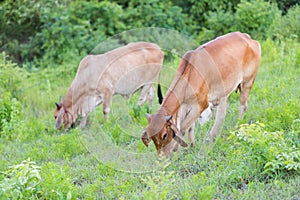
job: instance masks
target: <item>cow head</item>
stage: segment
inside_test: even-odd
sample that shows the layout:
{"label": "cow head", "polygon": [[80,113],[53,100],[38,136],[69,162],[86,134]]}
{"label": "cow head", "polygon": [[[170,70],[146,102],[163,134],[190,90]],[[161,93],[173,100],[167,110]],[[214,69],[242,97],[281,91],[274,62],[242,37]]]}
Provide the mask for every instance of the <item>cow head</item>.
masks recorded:
{"label": "cow head", "polygon": [[55,103],[56,107],[55,111],[54,112],[54,116],[56,123],[56,127],[57,129],[61,129],[61,128],[64,123],[64,129],[66,130],[72,126],[74,122],[73,121],[73,115],[64,107],[63,102],[61,96],[60,98],[60,103]]}
{"label": "cow head", "polygon": [[180,137],[181,135],[175,124],[172,121],[172,116],[165,116],[160,114],[152,115],[147,114],[148,124],[147,128],[146,129],[143,133],[141,139],[147,148],[149,143],[152,139],[154,143],[157,151],[159,155],[163,155],[167,157],[170,157],[171,153],[172,153],[177,141],[182,147],[187,147],[187,143]]}

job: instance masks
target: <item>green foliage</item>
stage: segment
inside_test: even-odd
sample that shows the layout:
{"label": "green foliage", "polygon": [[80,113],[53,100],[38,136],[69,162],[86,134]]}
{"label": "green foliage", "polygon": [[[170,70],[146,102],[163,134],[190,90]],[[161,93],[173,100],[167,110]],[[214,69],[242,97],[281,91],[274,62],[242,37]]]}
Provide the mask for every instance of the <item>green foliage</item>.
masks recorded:
{"label": "green foliage", "polygon": [[204,14],[205,21],[205,25],[200,33],[196,39],[201,42],[209,40],[214,37],[233,31],[239,31],[248,33],[252,38],[257,39],[264,39],[271,36],[273,33],[274,26],[273,23],[277,22],[280,18],[281,13],[275,4],[270,3],[262,0],[255,0],[249,1],[243,0],[238,3],[234,10],[232,9],[227,9],[226,6],[220,6],[217,10],[212,9],[208,10],[208,12]]}
{"label": "green foliage", "polygon": [[41,197],[47,199],[65,199],[69,200],[72,199],[76,199],[77,195],[77,191],[76,187],[72,184],[72,180],[70,179],[69,174],[70,169],[68,166],[64,165],[62,166],[51,162],[47,162],[49,163],[44,164],[41,169],[41,173],[42,181],[40,185],[41,187]]}
{"label": "green foliage", "polygon": [[178,185],[178,189],[180,196],[184,199],[213,199],[214,196],[216,192],[216,186],[215,184],[210,182],[209,178],[204,171],[202,171],[192,175],[183,182]]}
{"label": "green foliage", "polygon": [[278,4],[279,9],[283,11],[283,14],[286,14],[290,8],[296,5],[299,5],[299,1],[297,0],[272,0]]}
{"label": "green foliage", "polygon": [[17,64],[9,60],[7,55],[5,52],[1,52],[3,53],[0,53],[0,99],[3,95],[3,94],[8,92],[11,93],[12,97],[16,98],[20,98],[22,95],[23,88],[23,84],[26,79],[28,75],[27,71],[17,66]]}
{"label": "green foliage", "polygon": [[288,10],[288,13],[284,16],[276,23],[276,27],[274,29],[274,36],[279,38],[280,39],[287,38],[294,39],[298,40],[299,43],[300,39],[300,34],[299,36],[300,30],[300,24],[298,23],[300,19],[300,5],[296,5]]}
{"label": "green foliage", "polygon": [[[299,6],[292,7],[285,16],[280,17],[280,13],[274,4],[262,0],[242,1],[238,0],[198,1],[193,0],[185,1],[170,0],[166,1],[129,1],[123,0],[113,1],[48,1],[9,0],[0,2],[0,51],[5,51],[0,56],[0,172],[0,199],[174,199],[296,199],[300,198],[299,187],[300,110],[299,97],[300,50],[299,41]],[[120,34],[107,42],[106,51],[131,40],[141,40],[145,36],[133,28],[156,26],[176,30],[192,36],[201,42],[231,31],[247,31],[253,38],[261,40],[262,50],[261,66],[251,94],[246,117],[238,123],[264,122],[265,127],[258,123],[250,125],[243,125],[237,130],[233,130],[236,120],[237,106],[231,105],[222,130],[214,146],[206,146],[202,141],[210,127],[209,123],[202,127],[196,127],[196,142],[194,147],[173,154],[171,163],[159,162],[156,171],[143,174],[121,172],[114,169],[117,164],[122,164],[122,158],[116,163],[103,163],[83,146],[80,135],[85,133],[82,129],[73,129],[66,133],[56,130],[53,118],[54,102],[58,100],[59,95],[64,95],[75,75],[80,59],[94,48],[100,41],[126,30],[133,29],[128,38]],[[138,95],[134,95],[129,101],[121,101],[114,95],[111,115],[109,121],[104,121],[100,107],[88,119],[96,122],[93,127],[99,127],[118,149],[140,155],[151,153],[156,158],[155,147],[151,141],[149,148],[145,147],[140,139],[140,135],[147,124],[145,113],[151,111],[147,104],[142,107],[137,107]],[[186,50],[194,48],[186,42],[179,33],[177,38],[171,37],[165,32],[159,30],[151,32],[150,41],[156,39],[166,54],[173,54],[163,63],[171,68],[163,67],[161,77],[167,90],[183,53],[182,46]],[[41,168],[29,160],[24,161],[19,165],[13,165],[29,157],[40,163]],[[230,98],[233,104],[238,104],[237,95]],[[284,7],[287,8],[293,0],[284,0]],[[96,151],[105,145],[95,146]],[[154,105],[153,113],[160,105]],[[9,60],[15,60],[18,64]]]}
{"label": "green foliage", "polygon": [[24,52],[22,49],[24,48],[24,44],[28,43],[30,37],[34,37],[34,36],[40,29],[41,22],[39,13],[42,5],[33,1],[24,0],[16,2],[11,0],[1,2],[0,11],[0,17],[0,51],[7,51],[12,57],[13,55],[14,60],[20,62],[24,61],[24,56],[30,56],[29,52]]}
{"label": "green foliage", "polygon": [[42,180],[40,173],[41,167],[34,162],[28,159],[21,162],[21,164],[16,165],[9,167],[9,169],[3,173],[5,178],[1,181],[0,186],[0,197],[10,199],[34,199],[39,198],[41,191],[40,185]]}
{"label": "green foliage", "polygon": [[223,34],[231,31],[234,30],[232,27],[235,22],[235,18],[232,12],[230,11],[225,12],[224,10],[214,11],[209,11],[206,15],[205,13],[206,24],[202,29],[202,30],[199,35],[198,34],[197,40],[202,42]]}
{"label": "green foliage", "polygon": [[158,170],[143,178],[142,179],[142,180],[146,187],[143,193],[143,199],[171,199],[175,198],[175,192],[173,193],[171,188],[175,181],[174,174],[176,172],[170,171],[166,171],[167,166],[171,163],[162,160],[159,162],[157,162],[158,166]]}
{"label": "green foliage", "polygon": [[193,26],[190,20],[185,13],[184,15],[181,8],[172,4],[171,1],[164,1],[164,2],[157,0],[143,1],[139,1],[135,0],[129,2],[128,7],[126,10],[127,19],[126,21],[129,29],[135,28],[146,27],[159,27],[178,30],[182,33],[191,33]]}
{"label": "green foliage", "polygon": [[[239,0],[230,0],[232,1],[222,0],[213,1],[207,0],[198,1],[196,0],[189,0],[189,6],[185,8],[189,14],[189,16],[193,18],[193,22],[197,24],[197,30],[200,31],[203,27],[208,28],[211,26],[215,26],[214,25],[210,23],[214,21],[208,21],[210,20],[210,16],[213,15],[224,16],[223,13],[230,13],[234,12],[235,8],[235,6],[241,1]],[[220,20],[222,20],[221,17]],[[221,21],[218,22],[221,23]]]}
{"label": "green foliage", "polygon": [[14,98],[12,98],[10,93],[6,93],[3,98],[4,99],[0,98],[0,138],[3,138],[10,139],[19,137],[23,130],[22,127],[24,123],[21,117],[21,105],[19,101],[18,101]]}
{"label": "green foliage", "polygon": [[251,125],[245,124],[241,125],[237,131],[233,131],[228,138],[233,144],[230,154],[234,155],[238,157],[245,162],[241,162],[241,164],[245,165],[245,171],[249,170],[250,175],[254,175],[256,173],[263,175],[267,175],[271,177],[283,176],[288,174],[292,172],[300,173],[300,150],[298,144],[298,140],[294,141],[290,138],[297,138],[297,132],[288,133],[293,136],[288,138],[290,139],[285,138],[285,134],[281,132],[268,132],[264,130],[264,124],[260,123],[256,123]]}
{"label": "green foliage", "polygon": [[235,16],[235,22],[233,28],[240,31],[248,33],[254,38],[261,39],[265,39],[270,34],[269,31],[272,32],[270,28],[273,22],[279,20],[280,15],[281,13],[275,4],[271,4],[271,3],[260,0],[246,1],[242,0],[240,4],[238,4]]}

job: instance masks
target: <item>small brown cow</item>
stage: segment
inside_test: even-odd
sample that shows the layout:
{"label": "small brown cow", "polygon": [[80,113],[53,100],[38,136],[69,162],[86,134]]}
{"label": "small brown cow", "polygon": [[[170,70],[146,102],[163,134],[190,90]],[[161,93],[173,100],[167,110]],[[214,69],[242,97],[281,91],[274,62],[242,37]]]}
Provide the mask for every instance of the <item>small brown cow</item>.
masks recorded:
{"label": "small brown cow", "polygon": [[147,115],[148,121],[148,125],[142,135],[142,141],[147,146],[152,139],[159,154],[169,157],[179,144],[184,147],[187,147],[187,143],[181,137],[189,130],[189,140],[193,146],[194,140],[193,131],[190,131],[196,120],[200,117],[203,123],[208,120],[211,115],[211,109],[217,107],[215,122],[208,136],[208,141],[214,140],[224,120],[228,104],[228,96],[234,91],[240,90],[240,98],[239,117],[242,119],[246,110],[250,91],[255,80],[260,62],[261,51],[260,44],[256,41],[251,39],[248,34],[238,32],[234,32],[219,37],[201,46],[195,50],[189,51],[185,54],[178,68],[174,79],[159,110],[153,115]]}
{"label": "small brown cow", "polygon": [[61,102],[56,104],[54,115],[56,123],[56,128],[60,129],[64,123],[65,130],[75,123],[76,120],[79,114],[83,117],[79,126],[85,127],[88,113],[92,111],[103,102],[103,112],[107,120],[110,109],[110,105],[113,94],[119,94],[126,98],[128,98],[141,87],[142,89],[138,104],[141,106],[148,99],[151,106],[154,96],[153,82],[161,70],[164,54],[158,45],[146,42],[138,42],[136,43],[131,43],[125,46],[121,47],[100,55],[89,55],[82,59],[79,65],[77,73],[65,97],[59,101]]}

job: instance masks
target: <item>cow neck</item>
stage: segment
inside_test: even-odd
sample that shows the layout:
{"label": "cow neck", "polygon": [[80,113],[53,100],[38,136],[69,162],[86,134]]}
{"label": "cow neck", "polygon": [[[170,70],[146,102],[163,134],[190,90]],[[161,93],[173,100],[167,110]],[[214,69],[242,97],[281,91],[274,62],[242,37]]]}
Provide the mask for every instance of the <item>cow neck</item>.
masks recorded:
{"label": "cow neck", "polygon": [[177,70],[175,77],[176,77],[174,81],[173,81],[171,85],[162,104],[161,109],[164,110],[165,114],[168,115],[177,116],[178,111],[181,105],[185,98],[185,92],[187,88],[185,87],[187,86],[186,81],[188,78],[187,79],[184,77],[189,76],[190,72],[189,61],[191,54],[192,53],[187,53],[182,60]]}
{"label": "cow neck", "polygon": [[165,115],[166,116],[170,115],[174,116],[174,115],[176,116],[180,106],[180,102],[179,102],[178,98],[173,91],[169,91],[167,97],[166,95],[165,102],[164,100],[160,109]]}
{"label": "cow neck", "polygon": [[65,110],[73,115],[74,115],[73,110],[74,110],[73,105],[73,93],[71,88],[70,88],[67,93],[63,100],[62,105],[63,103],[63,107]]}

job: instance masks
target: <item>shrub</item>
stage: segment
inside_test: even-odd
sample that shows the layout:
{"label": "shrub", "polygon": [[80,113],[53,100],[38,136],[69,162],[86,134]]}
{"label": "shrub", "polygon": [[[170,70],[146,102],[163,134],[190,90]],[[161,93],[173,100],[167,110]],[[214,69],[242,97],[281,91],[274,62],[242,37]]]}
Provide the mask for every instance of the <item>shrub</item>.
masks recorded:
{"label": "shrub", "polygon": [[288,38],[295,39],[299,41],[300,41],[300,35],[299,37],[300,29],[300,22],[299,24],[300,18],[300,5],[297,5],[288,10],[288,13],[280,19],[274,28],[274,32],[273,34],[274,36],[280,38],[278,39]]}
{"label": "shrub", "polygon": [[245,32],[251,35],[252,38],[259,39],[264,39],[271,35],[274,27],[273,23],[279,20],[281,12],[279,10],[276,5],[262,0],[255,0],[247,1],[243,0],[233,8],[225,6],[221,4],[220,6],[215,6],[206,13],[204,12],[205,23],[203,25],[202,30],[197,38],[198,42],[203,42],[211,39],[217,36],[233,31],[238,31]]}
{"label": "shrub", "polygon": [[16,1],[9,0],[1,3],[0,10],[0,28],[1,32],[0,37],[0,51],[6,51],[10,53],[13,57],[15,61],[21,62],[25,59],[22,54],[26,53],[22,49],[22,44],[28,43],[30,37],[34,36],[39,30],[41,23],[39,13],[40,8],[41,4],[38,4],[33,1],[29,1],[25,0],[14,2]]}
{"label": "shrub", "polygon": [[156,0],[144,1],[138,1],[130,1],[127,9],[126,10],[126,19],[127,29],[146,27],[158,27],[178,30],[180,33],[190,34],[194,28],[191,19],[187,15],[183,13],[181,8],[173,5],[171,1],[166,1],[164,2]]}
{"label": "shrub", "polygon": [[273,22],[279,20],[281,13],[275,4],[270,3],[262,0],[254,0],[250,1],[242,0],[237,6],[237,11],[236,9],[234,24],[232,28],[249,34],[254,38],[259,39],[264,39],[268,37],[272,31],[271,26]]}
{"label": "shrub", "polygon": [[3,53],[0,53],[0,99],[2,96],[1,94],[3,94],[7,92],[11,93],[12,97],[17,99],[21,98],[22,94],[25,80],[26,81],[28,74],[24,69],[19,68],[16,64],[9,60],[7,55],[5,52],[1,52]]}
{"label": "shrub", "polygon": [[41,191],[40,186],[41,181],[40,170],[40,166],[36,165],[36,163],[28,159],[21,162],[21,164],[11,166],[4,174],[5,178],[1,181],[0,186],[0,197],[10,199],[37,199],[39,196]]}
{"label": "shrub", "polygon": [[65,199],[69,200],[72,199],[76,199],[78,194],[75,185],[72,184],[72,180],[69,176],[70,167],[66,165],[61,165],[50,162],[49,162],[42,166],[41,171],[41,176],[43,181],[42,181],[40,185],[41,187],[41,196],[44,197],[40,199]]}
{"label": "shrub", "polygon": [[218,36],[232,31],[232,24],[234,24],[234,17],[233,13],[229,11],[227,12],[223,11],[225,10],[220,10],[216,12],[210,11],[206,14],[205,13],[206,22],[205,27],[202,28],[202,30],[197,38],[198,41],[202,42],[207,41],[216,36]]}
{"label": "shrub", "polygon": [[[230,154],[241,158],[240,164],[235,167],[239,167],[239,165],[244,165],[244,171],[246,171],[250,174],[247,175],[266,175],[272,177],[280,176],[284,176],[288,174],[293,172],[298,173],[300,172],[300,151],[299,146],[297,146],[298,141],[297,136],[297,132],[291,132],[287,134],[280,132],[268,132],[264,130],[264,124],[260,123],[250,124],[252,125],[245,124],[241,125],[237,131],[232,131],[228,139],[233,143]],[[236,177],[239,178],[246,178],[244,177]],[[233,158],[236,160],[238,158]]]}
{"label": "shrub", "polygon": [[12,98],[10,93],[6,93],[3,99],[0,98],[0,137],[3,138],[10,139],[18,137],[22,132],[22,128],[23,122],[21,119],[21,104],[14,98]]}

